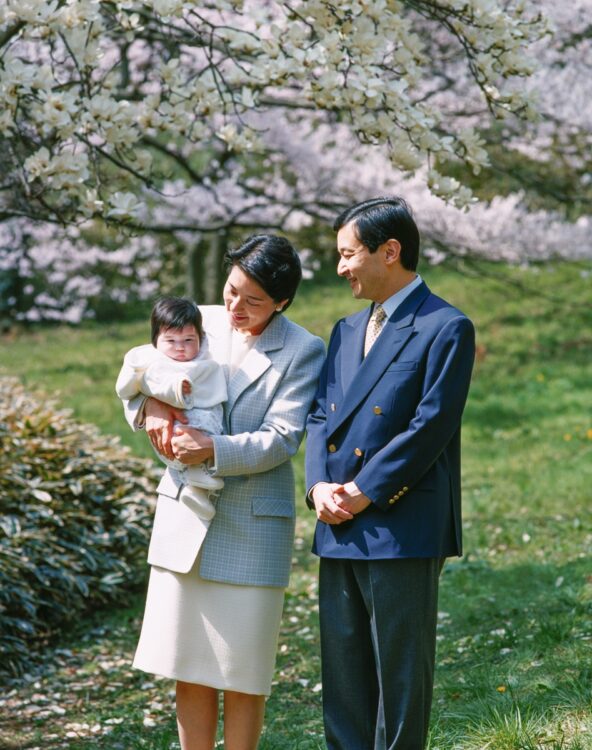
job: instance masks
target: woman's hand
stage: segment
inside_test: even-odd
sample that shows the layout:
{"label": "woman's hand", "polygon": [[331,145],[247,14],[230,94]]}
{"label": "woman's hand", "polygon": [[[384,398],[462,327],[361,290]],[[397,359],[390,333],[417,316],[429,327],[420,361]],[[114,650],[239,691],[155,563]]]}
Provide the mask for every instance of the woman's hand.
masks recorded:
{"label": "woman's hand", "polygon": [[172,442],[172,449],[176,459],[187,465],[203,463],[209,459],[214,458],[214,446],[212,438],[208,435],[197,429],[176,427]]}
{"label": "woman's hand", "polygon": [[173,461],[175,457],[171,442],[173,434],[173,423],[176,420],[186,424],[187,420],[183,410],[176,409],[154,398],[150,397],[146,401],[144,406],[145,424],[145,430],[152,444],[158,453]]}

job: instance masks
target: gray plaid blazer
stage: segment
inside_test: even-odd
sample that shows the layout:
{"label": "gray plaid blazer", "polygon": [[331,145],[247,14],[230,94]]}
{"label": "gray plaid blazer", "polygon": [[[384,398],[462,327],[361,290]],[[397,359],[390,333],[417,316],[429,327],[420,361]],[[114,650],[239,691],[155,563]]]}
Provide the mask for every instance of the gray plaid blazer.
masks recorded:
{"label": "gray plaid blazer", "polygon": [[[306,418],[313,398],[325,351],[323,341],[281,315],[274,317],[245,358],[239,370],[228,380],[228,367],[232,331],[224,306],[202,306],[201,310],[210,356],[225,368],[228,381],[228,401],[225,407],[226,434],[213,437],[215,449],[215,473],[225,479],[225,485],[216,502],[216,512],[201,548],[200,575],[206,579],[244,585],[287,586],[290,571],[295,521],[295,492],[291,458],[296,452],[303,437]],[[180,572],[190,571],[199,550],[199,543],[192,529],[193,520],[187,508],[176,500],[183,485],[177,473],[168,469],[158,487],[159,494],[150,550],[160,550],[149,556],[149,563]],[[127,419],[134,425],[141,399],[129,401]]]}

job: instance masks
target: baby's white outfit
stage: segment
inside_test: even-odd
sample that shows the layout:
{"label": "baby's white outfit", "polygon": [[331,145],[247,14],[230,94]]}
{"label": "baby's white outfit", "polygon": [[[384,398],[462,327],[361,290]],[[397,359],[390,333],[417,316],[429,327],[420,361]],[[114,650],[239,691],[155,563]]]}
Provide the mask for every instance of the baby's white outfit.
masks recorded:
{"label": "baby's white outfit", "polygon": [[[227,388],[225,375],[220,365],[207,357],[206,347],[202,347],[197,357],[187,362],[174,360],[160,352],[150,344],[135,347],[126,353],[116,384],[116,392],[121,399],[129,399],[141,393],[158,399],[176,408],[184,409],[189,422],[185,425],[175,421],[175,426],[186,426],[199,429],[211,434],[223,434],[223,404],[227,399]],[[192,488],[203,488],[210,492],[221,489],[224,484],[222,479],[211,474],[205,464],[188,466],[176,460],[172,461],[157,453],[161,460],[171,468],[182,473],[185,484],[179,499],[189,501],[202,520],[208,525],[215,513],[215,508],[207,495]],[[183,381],[190,381],[192,388],[191,393],[183,395]]]}

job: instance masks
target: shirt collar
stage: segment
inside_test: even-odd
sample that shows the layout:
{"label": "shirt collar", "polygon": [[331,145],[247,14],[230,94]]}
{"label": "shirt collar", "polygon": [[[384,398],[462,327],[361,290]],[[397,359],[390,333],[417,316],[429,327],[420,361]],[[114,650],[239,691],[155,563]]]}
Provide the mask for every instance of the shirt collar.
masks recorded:
{"label": "shirt collar", "polygon": [[418,287],[422,282],[421,276],[417,273],[415,279],[394,294],[382,303],[382,306],[385,311],[387,319],[390,318],[395,311],[409,295],[412,291]]}

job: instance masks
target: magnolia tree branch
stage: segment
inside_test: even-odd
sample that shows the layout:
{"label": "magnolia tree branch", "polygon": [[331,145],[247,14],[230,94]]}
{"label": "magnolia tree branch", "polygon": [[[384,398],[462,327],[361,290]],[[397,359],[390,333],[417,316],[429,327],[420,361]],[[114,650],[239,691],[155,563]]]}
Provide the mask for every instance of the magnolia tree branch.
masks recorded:
{"label": "magnolia tree branch", "polygon": [[30,210],[38,214],[43,206],[66,220],[101,214],[107,219],[140,208],[140,187],[157,184],[158,166],[151,151],[176,162],[190,187],[197,175],[177,158],[187,144],[206,153],[222,142],[239,157],[269,152],[265,129],[253,127],[253,121],[267,110],[280,108],[301,117],[338,118],[362,141],[384,149],[393,167],[410,174],[429,165],[426,178],[429,189],[459,207],[472,203],[472,192],[461,181],[444,176],[448,164],[458,161],[476,172],[489,161],[485,145],[475,129],[450,123],[424,85],[433,64],[423,52],[433,30],[445,33],[458,52],[448,78],[452,80],[461,64],[467,84],[493,116],[505,113],[529,117],[533,108],[512,82],[531,75],[532,66],[525,52],[547,32],[539,13],[522,11],[518,5],[505,11],[471,0],[464,3],[407,1],[400,3],[341,4],[327,0],[294,0],[290,4],[246,2],[207,2],[191,8],[180,0],[47,3],[40,0],[8,0],[0,11],[0,122],[4,139],[18,141],[24,132],[30,133],[22,171],[39,204]]}
{"label": "magnolia tree branch", "polygon": [[6,47],[10,41],[18,35],[21,30],[25,25],[25,21],[18,21],[11,25],[7,25],[0,33],[0,49]]}
{"label": "magnolia tree branch", "polygon": [[[44,0],[5,0],[0,3],[0,261],[26,286],[36,287],[30,314],[63,315],[68,321],[87,314],[100,294],[114,305],[129,293],[143,299],[153,295],[162,265],[213,232],[301,229],[314,221],[327,225],[345,204],[379,194],[402,193],[417,210],[425,259],[435,263],[447,255],[523,262],[592,256],[589,221],[592,86],[589,82],[591,0],[564,8],[551,0],[356,1],[292,0],[288,3],[224,0],[189,3],[178,0],[48,2]],[[548,37],[540,7],[553,15],[556,33]],[[109,250],[94,238],[109,235]],[[477,203],[473,190],[488,200]]]}

